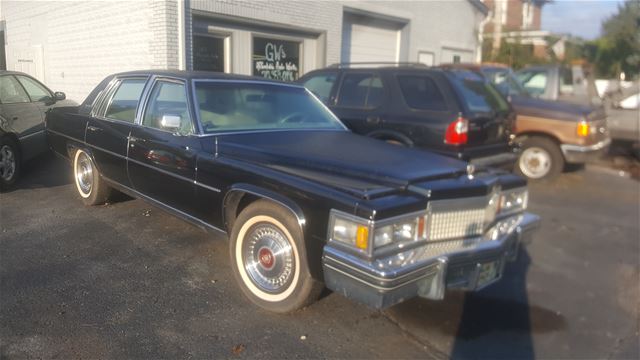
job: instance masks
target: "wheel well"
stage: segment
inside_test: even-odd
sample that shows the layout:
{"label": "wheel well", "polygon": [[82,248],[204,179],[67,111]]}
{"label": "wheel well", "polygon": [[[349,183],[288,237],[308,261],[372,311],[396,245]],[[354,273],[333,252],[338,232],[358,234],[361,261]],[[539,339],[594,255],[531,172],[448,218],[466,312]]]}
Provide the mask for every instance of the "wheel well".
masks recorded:
{"label": "wheel well", "polygon": [[229,233],[233,227],[235,221],[242,210],[243,210],[252,203],[262,198],[261,197],[248,193],[241,191],[234,191],[228,195],[224,205],[224,217],[225,227]]}
{"label": "wheel well", "polygon": [[556,137],[550,134],[542,132],[525,132],[527,133],[522,133],[517,135],[515,140],[518,144],[519,143],[530,137],[539,137],[546,138],[552,141],[558,145],[561,143]]}
{"label": "wheel well", "polygon": [[18,146],[18,150],[22,153],[21,144],[16,134],[11,132],[7,132],[2,134],[2,137],[6,137],[6,138],[10,139]]}

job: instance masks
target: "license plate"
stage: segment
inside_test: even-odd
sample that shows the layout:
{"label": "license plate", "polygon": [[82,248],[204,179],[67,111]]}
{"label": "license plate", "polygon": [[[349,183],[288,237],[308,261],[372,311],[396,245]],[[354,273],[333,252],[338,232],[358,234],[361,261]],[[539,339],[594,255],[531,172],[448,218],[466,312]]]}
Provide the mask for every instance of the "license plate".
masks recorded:
{"label": "license plate", "polygon": [[480,287],[491,282],[495,280],[498,275],[498,264],[499,263],[496,261],[481,264],[480,267],[478,277],[477,286]]}

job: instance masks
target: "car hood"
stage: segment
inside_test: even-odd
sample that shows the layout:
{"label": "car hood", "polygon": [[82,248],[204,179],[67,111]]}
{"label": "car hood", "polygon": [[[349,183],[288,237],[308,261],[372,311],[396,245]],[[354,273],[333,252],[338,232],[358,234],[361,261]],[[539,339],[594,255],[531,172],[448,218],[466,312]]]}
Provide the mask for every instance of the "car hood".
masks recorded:
{"label": "car hood", "polygon": [[218,141],[218,156],[239,160],[300,177],[366,198],[370,198],[407,189],[410,184],[431,179],[458,177],[466,172],[466,163],[461,161],[424,151],[405,148],[351,133],[347,131],[275,131],[219,136]]}
{"label": "car hood", "polygon": [[554,101],[529,97],[513,96],[511,100],[512,105],[518,115],[522,115],[560,120],[575,121],[579,121],[593,114],[597,110],[590,106],[582,105],[560,101]]}

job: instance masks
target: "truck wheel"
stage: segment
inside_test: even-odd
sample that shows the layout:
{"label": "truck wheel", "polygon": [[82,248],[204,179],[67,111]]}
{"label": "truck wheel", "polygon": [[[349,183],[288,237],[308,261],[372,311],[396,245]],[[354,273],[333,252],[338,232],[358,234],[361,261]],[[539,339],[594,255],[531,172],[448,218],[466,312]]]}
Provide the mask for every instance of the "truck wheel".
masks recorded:
{"label": "truck wheel", "polygon": [[561,173],[564,166],[564,159],[559,147],[556,143],[549,139],[541,137],[529,137],[524,140],[521,145],[521,153],[515,168],[518,174],[533,180],[551,179],[556,177]]}
{"label": "truck wheel", "polygon": [[79,194],[82,200],[85,205],[95,205],[104,204],[108,199],[112,189],[106,184],[102,178],[90,155],[81,149],[77,149],[74,155],[73,167],[75,184]]}
{"label": "truck wheel", "polygon": [[20,165],[21,165],[19,148],[15,141],[8,137],[4,137],[0,139],[0,190],[3,190],[14,184],[20,173]]}
{"label": "truck wheel", "polygon": [[310,276],[302,232],[296,218],[285,208],[265,200],[257,200],[242,211],[235,222],[231,233],[230,254],[234,275],[244,294],[255,304],[269,311],[280,313],[290,312],[304,307],[317,299],[323,286]]}

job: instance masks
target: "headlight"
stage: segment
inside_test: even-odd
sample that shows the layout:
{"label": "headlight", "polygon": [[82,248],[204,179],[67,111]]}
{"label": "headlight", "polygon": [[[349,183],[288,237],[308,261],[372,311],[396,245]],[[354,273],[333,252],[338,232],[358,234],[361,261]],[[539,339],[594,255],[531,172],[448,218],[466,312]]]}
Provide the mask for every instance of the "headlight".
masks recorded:
{"label": "headlight", "polygon": [[356,249],[369,253],[378,248],[391,244],[402,244],[426,239],[426,212],[406,216],[389,220],[384,220],[374,225],[366,220],[362,219],[334,210],[331,212],[330,227],[330,236],[332,241],[337,241]]}
{"label": "headlight", "polygon": [[507,215],[519,212],[526,210],[528,202],[528,190],[525,188],[519,188],[503,191],[501,195],[500,200],[499,215]]}
{"label": "headlight", "polygon": [[330,221],[330,234],[331,240],[337,241],[361,250],[368,251],[370,236],[370,224],[365,219],[361,219],[353,216],[335,211],[332,211]]}

